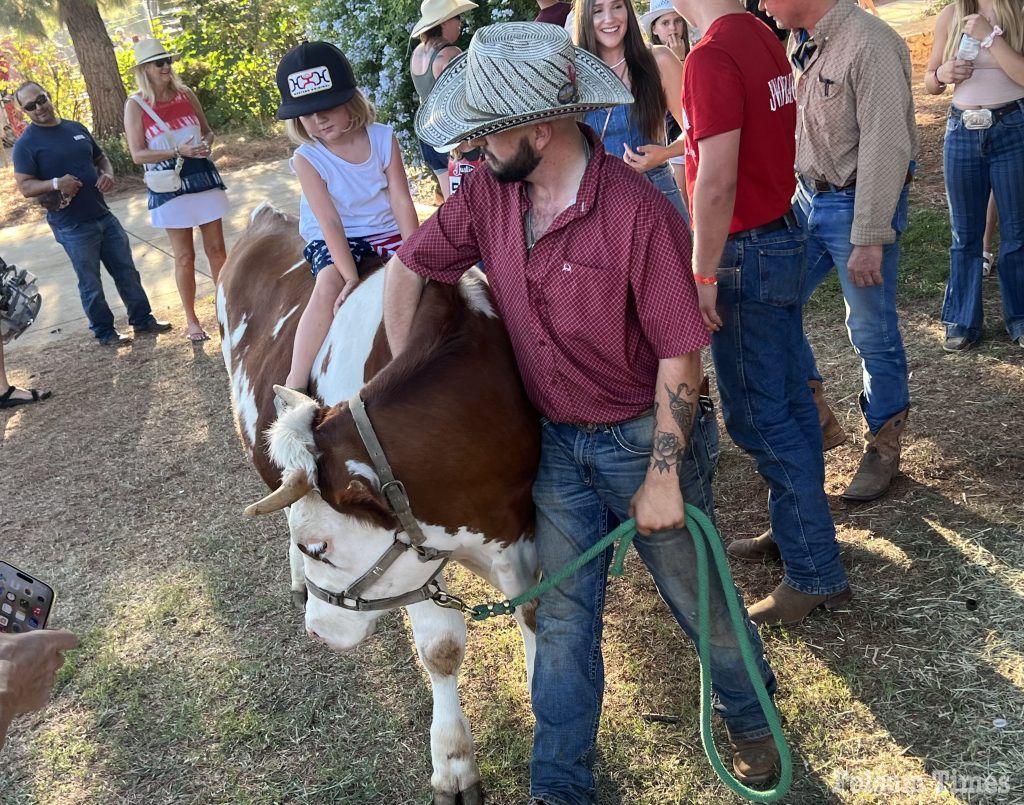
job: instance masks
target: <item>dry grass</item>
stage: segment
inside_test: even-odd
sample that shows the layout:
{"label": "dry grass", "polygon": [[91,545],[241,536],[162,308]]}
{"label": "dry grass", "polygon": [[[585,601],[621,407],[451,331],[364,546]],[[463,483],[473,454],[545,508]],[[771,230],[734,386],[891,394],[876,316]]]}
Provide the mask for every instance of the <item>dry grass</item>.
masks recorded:
{"label": "dry grass", "polygon": [[[375,637],[356,656],[334,657],[307,639],[288,604],[284,520],[244,521],[239,512],[262,491],[234,436],[217,339],[195,349],[182,342],[183,321],[171,310],[177,331],[116,353],[69,341],[19,350],[9,365],[14,381],[55,389],[52,401],[0,416],[0,556],[54,584],[59,594],[54,623],[82,634],[85,646],[71,656],[50,709],[17,722],[0,766],[0,801],[5,805],[147,803],[423,803],[429,798],[429,693],[402,617],[390,614]],[[981,347],[962,356],[942,353],[937,318],[943,269],[942,210],[928,207],[933,195],[918,192],[906,247],[902,309],[914,404],[901,477],[882,501],[850,506],[836,496],[856,468],[857,439],[827,455],[828,489],[856,599],[848,612],[812,618],[800,629],[765,634],[767,654],[780,680],[779,705],[797,765],[790,803],[1022,803],[1024,797],[1024,423],[1019,415],[1024,355],[993,327]],[[732,803],[703,758],[697,727],[697,663],[635,559],[611,593],[606,636],[608,683],[599,766],[601,803]],[[517,633],[509,619],[472,625],[461,687],[492,804],[511,805],[526,800],[531,722]],[[823,287],[806,320],[837,415],[853,435],[861,369],[847,342],[835,287]],[[725,439],[717,486],[720,524],[727,539],[756,535],[766,526],[765,491],[748,459]],[[773,568],[737,567],[735,580],[753,601],[778,581]],[[457,571],[453,584],[475,602],[491,596],[484,585]],[[970,777],[1008,782],[1003,793],[970,793],[962,788]],[[923,152],[922,177],[937,174],[935,148]],[[678,724],[648,723],[643,713],[678,715]],[[949,772],[953,792],[938,789],[935,776]],[[997,300],[985,302],[990,323],[998,320]],[[200,315],[212,319],[210,299]]]}

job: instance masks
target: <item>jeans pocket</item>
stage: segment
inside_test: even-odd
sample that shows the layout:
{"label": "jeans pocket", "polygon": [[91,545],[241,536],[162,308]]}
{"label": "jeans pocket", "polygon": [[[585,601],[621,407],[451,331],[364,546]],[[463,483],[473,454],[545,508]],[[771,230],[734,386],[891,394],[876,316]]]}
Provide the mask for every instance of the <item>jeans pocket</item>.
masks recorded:
{"label": "jeans pocket", "polygon": [[719,433],[716,412],[712,398],[705,396],[701,396],[699,406],[700,413],[696,427],[700,430],[703,443],[709,464],[710,474],[713,474],[718,464],[720,453]]}
{"label": "jeans pocket", "polygon": [[655,422],[654,414],[616,424],[610,427],[610,432],[617,445],[623,450],[634,455],[650,456],[652,449],[652,441]]}
{"label": "jeans pocket", "polygon": [[757,298],[761,303],[782,307],[786,307],[800,303],[806,269],[806,251],[802,242],[798,245],[792,241],[758,247],[758,279],[759,283]]}
{"label": "jeans pocket", "polygon": [[1020,128],[1024,127],[1024,111],[1019,106],[1018,109],[1003,116],[1000,120],[998,124],[1010,128]]}
{"label": "jeans pocket", "polygon": [[962,126],[961,116],[950,114],[947,119],[946,132],[947,136],[958,130]]}

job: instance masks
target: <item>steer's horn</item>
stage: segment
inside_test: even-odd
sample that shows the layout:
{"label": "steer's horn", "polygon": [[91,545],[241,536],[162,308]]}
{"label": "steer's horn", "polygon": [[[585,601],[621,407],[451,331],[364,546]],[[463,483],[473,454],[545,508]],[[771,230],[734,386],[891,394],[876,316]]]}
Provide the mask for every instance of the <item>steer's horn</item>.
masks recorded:
{"label": "steer's horn", "polygon": [[295,389],[280,385],[275,384],[273,388],[277,397],[290,407],[294,407],[307,402],[316,402],[312,398]]}
{"label": "steer's horn", "polygon": [[284,479],[281,485],[275,490],[256,503],[249,505],[244,511],[245,516],[257,516],[278,511],[294,503],[299,500],[311,491],[313,487],[304,471],[296,470]]}

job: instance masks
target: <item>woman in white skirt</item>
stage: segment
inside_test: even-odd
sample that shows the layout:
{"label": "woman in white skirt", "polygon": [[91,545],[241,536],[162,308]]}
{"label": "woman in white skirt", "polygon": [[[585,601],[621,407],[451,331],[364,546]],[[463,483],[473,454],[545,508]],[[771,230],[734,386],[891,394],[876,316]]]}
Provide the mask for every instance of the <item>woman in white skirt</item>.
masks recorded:
{"label": "woman in white skirt", "polygon": [[193,342],[209,339],[195,312],[195,249],[193,241],[193,227],[200,227],[204,248],[215,284],[226,257],[222,220],[230,207],[220,175],[209,157],[214,136],[196,95],[182,83],[172,67],[173,58],[157,40],[145,39],[135,45],[136,66],[134,70],[139,92],[129,97],[125,110],[125,129],[129,147],[135,163],[145,165],[148,172],[180,170],[180,189],[168,192],[155,192],[151,187],[148,202],[152,225],[167,230],[175,260],[176,283],[188,322],[187,338]]}

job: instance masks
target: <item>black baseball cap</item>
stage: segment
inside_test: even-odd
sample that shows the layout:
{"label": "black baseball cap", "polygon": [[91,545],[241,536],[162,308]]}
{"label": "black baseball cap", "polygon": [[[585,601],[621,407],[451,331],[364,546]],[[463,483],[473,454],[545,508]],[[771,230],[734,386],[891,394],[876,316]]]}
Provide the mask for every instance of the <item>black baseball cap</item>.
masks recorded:
{"label": "black baseball cap", "polygon": [[302,43],[283,56],[276,71],[276,81],[282,99],[276,115],[278,119],[287,120],[340,106],[352,98],[356,91],[355,79],[351,65],[341,50],[332,44],[320,41]]}

